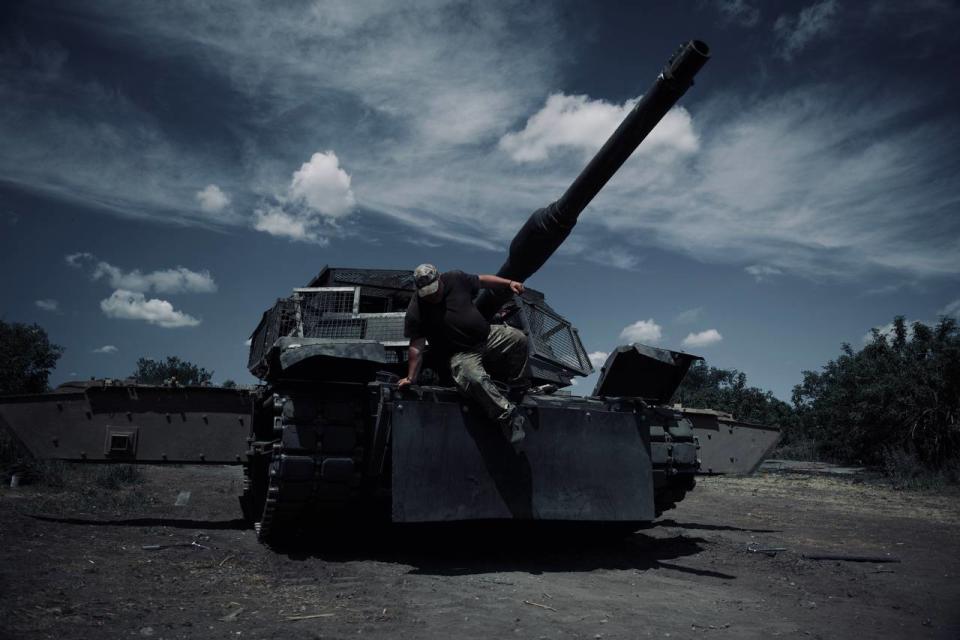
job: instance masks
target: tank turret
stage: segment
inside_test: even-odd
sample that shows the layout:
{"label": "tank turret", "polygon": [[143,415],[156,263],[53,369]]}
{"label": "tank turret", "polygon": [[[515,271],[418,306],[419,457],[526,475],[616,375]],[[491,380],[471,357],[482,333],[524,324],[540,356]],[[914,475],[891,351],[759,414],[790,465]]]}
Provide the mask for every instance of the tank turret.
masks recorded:
{"label": "tank turret", "polygon": [[[580,214],[669,110],[693,83],[693,78],[709,58],[709,47],[701,41],[693,40],[681,46],[665,66],[654,83],[597,153],[558,200],[532,214],[511,241],[507,258],[496,274],[502,277],[523,282],[537,272],[563,242],[574,227]],[[489,319],[510,298],[509,292],[484,290],[477,301],[478,307]]]}

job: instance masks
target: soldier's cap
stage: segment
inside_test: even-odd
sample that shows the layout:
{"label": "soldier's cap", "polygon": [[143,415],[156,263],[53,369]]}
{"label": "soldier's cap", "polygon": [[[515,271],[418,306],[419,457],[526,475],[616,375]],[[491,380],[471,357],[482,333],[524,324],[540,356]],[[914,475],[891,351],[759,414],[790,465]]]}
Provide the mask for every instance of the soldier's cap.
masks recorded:
{"label": "soldier's cap", "polygon": [[431,296],[439,290],[439,272],[434,265],[425,263],[417,266],[414,272],[414,278],[419,297]]}

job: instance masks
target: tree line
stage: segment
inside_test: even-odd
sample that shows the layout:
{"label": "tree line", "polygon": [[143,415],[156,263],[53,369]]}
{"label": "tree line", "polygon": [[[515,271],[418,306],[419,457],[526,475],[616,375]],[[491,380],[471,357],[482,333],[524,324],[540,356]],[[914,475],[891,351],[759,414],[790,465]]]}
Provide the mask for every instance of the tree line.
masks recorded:
{"label": "tree line", "polygon": [[727,411],[742,420],[780,426],[782,430],[781,446],[804,445],[818,459],[843,463],[879,466],[893,472],[906,467],[929,472],[944,472],[955,481],[960,473],[960,333],[956,320],[946,316],[932,326],[918,321],[908,324],[903,317],[896,317],[888,334],[873,329],[871,339],[860,351],[843,343],[840,354],[817,371],[802,371],[802,381],[793,388],[791,404],[778,399],[769,392],[747,385],[746,376],[739,371],[714,368],[701,361],[693,365],[673,399],[687,406]]}

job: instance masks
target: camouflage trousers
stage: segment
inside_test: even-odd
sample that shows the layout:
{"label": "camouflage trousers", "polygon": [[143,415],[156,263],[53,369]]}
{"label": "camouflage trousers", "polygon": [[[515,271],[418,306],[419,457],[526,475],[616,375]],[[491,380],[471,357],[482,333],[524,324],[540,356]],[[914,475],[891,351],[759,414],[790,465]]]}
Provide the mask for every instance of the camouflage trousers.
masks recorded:
{"label": "camouflage trousers", "polygon": [[485,343],[473,350],[456,353],[450,359],[451,373],[458,388],[463,394],[477,402],[489,417],[502,423],[508,421],[516,407],[491,380],[491,374],[510,383],[517,383],[525,371],[528,354],[527,337],[520,330],[504,325],[492,325]]}

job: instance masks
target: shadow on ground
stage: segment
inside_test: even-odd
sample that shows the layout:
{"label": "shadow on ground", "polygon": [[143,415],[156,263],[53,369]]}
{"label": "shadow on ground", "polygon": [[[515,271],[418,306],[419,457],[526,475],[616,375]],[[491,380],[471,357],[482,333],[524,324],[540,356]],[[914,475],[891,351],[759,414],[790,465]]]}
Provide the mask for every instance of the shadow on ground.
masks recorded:
{"label": "shadow on ground", "polygon": [[94,519],[44,516],[40,515],[32,515],[31,518],[42,521],[73,525],[92,526],[105,526],[138,527],[152,526],[202,530],[240,530],[250,528],[248,523],[242,519],[222,520],[215,521],[166,518]]}
{"label": "shadow on ground", "polygon": [[369,528],[334,531],[330,528],[303,530],[297,535],[272,544],[273,550],[297,562],[317,558],[327,562],[345,562],[367,560],[410,565],[412,574],[452,576],[519,571],[535,574],[558,572],[589,571],[597,569],[669,569],[729,580],[737,576],[717,572],[675,566],[664,562],[700,554],[708,542],[701,538],[678,535],[670,537],[656,537],[640,533],[629,534],[621,527],[586,526],[582,523],[559,524],[503,522],[415,525],[391,525]]}
{"label": "shadow on ground", "polygon": [[[265,552],[282,555],[294,561],[320,560],[331,563],[370,561],[409,565],[411,574],[453,576],[521,571],[533,574],[586,571],[601,569],[664,569],[727,580],[736,579],[736,575],[675,565],[668,561],[699,555],[709,543],[706,539],[687,535],[659,536],[630,531],[638,525],[602,525],[594,523],[490,522],[411,524],[400,525],[374,520],[349,525],[324,523],[299,528],[290,535],[262,547]],[[107,519],[31,515],[35,520],[86,527],[166,527],[203,531],[249,529],[248,523],[241,519],[203,520],[154,517]],[[660,525],[694,529],[737,528],[668,521]]]}
{"label": "shadow on ground", "polygon": [[730,531],[756,533],[777,533],[781,530],[769,529],[743,528],[725,525],[707,524],[684,522],[679,522],[669,519],[655,521],[657,526],[666,527],[671,527],[696,530],[721,531]]}

